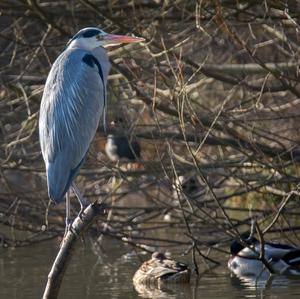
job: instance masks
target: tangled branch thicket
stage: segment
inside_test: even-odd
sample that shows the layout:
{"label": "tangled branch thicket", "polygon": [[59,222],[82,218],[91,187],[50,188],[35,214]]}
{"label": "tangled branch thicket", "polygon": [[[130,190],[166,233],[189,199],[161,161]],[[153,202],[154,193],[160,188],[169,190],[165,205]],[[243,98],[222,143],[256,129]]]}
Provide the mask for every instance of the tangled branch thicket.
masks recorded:
{"label": "tangled branch thicket", "polygon": [[[3,246],[22,246],[61,235],[64,228],[64,206],[49,205],[42,159],[38,139],[38,125],[39,107],[45,81],[51,65],[64,48],[69,38],[82,27],[97,26],[108,32],[133,34],[146,38],[145,44],[116,47],[109,51],[112,68],[108,84],[109,122],[120,116],[125,120],[122,128],[109,128],[107,134],[100,128],[76,182],[92,202],[100,198],[112,207],[107,214],[92,230],[100,243],[103,233],[133,245],[151,250],[152,246],[181,248],[186,251],[213,248],[230,240],[239,232],[247,230],[250,220],[255,218],[262,233],[281,233],[281,237],[295,236],[299,226],[297,219],[300,213],[298,186],[299,182],[300,138],[299,39],[300,8],[296,1],[146,1],[99,1],[77,0],[69,1],[5,0],[0,2],[1,22],[0,40],[1,84],[0,97],[1,129],[0,166],[0,205],[1,237]],[[134,165],[126,168],[123,162],[110,162],[104,153],[105,135],[116,131],[138,140],[142,148],[142,158]]]}

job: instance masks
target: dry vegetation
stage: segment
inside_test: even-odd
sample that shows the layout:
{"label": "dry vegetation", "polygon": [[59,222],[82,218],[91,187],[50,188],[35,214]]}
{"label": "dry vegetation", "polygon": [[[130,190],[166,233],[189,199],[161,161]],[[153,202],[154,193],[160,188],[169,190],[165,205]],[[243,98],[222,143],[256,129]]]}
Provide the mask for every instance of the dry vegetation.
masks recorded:
{"label": "dry vegetation", "polygon": [[[108,32],[131,33],[146,39],[144,44],[111,49],[109,53],[112,65],[109,81],[109,121],[120,115],[126,120],[125,128],[118,128],[141,143],[142,158],[137,165],[125,168],[125,163],[110,162],[103,152],[105,136],[101,127],[77,182],[91,202],[100,198],[113,208],[90,232],[101,242],[103,233],[137,246],[182,246],[183,250],[205,250],[227,242],[239,231],[247,230],[251,218],[255,218],[262,234],[277,232],[283,237],[296,236],[299,229],[299,215],[300,107],[300,95],[298,65],[300,52],[299,33],[300,5],[295,1],[150,1],[99,1],[75,0],[71,1],[1,0],[0,5],[1,20],[0,43],[1,82],[0,97],[0,210],[2,246],[20,246],[61,235],[64,228],[64,206],[49,205],[44,176],[44,168],[38,141],[38,124],[39,106],[45,80],[52,64],[71,36],[83,27],[97,26]],[[194,178],[199,186],[197,192],[190,193],[174,182],[181,175]],[[110,128],[110,133],[117,128]]]}

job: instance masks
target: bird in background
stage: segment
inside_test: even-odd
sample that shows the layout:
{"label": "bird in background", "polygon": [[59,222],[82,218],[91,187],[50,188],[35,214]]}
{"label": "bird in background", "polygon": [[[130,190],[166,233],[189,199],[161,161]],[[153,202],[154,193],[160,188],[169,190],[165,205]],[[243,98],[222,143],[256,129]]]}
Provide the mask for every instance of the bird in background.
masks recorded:
{"label": "bird in background", "polygon": [[[132,140],[124,134],[124,129],[120,132],[107,135],[107,141],[105,147],[105,151],[107,155],[110,160],[116,162],[120,160],[127,160],[131,162],[135,162],[141,158],[141,149],[140,145],[137,140],[134,139]],[[115,127],[124,128],[124,121],[122,117],[117,117],[111,124]]]}
{"label": "bird in background", "polygon": [[199,178],[195,175],[181,175],[177,177],[175,181],[172,185],[173,193],[173,198],[178,199],[182,192],[183,194],[189,197],[196,197],[203,189],[199,181]]}
{"label": "bird in background", "polygon": [[[240,277],[247,276],[260,276],[266,269],[262,262],[259,260],[262,244],[253,236],[246,238],[246,234],[242,234],[241,236],[244,241],[249,247],[249,248],[240,243],[238,240],[234,240],[230,247],[231,256],[228,262],[228,267],[231,272]],[[274,272],[274,273],[279,274],[300,275],[300,249],[290,245],[264,241],[264,256],[269,265]]]}
{"label": "bird in background", "polygon": [[89,203],[81,194],[74,181],[84,160],[91,142],[96,132],[100,119],[105,123],[107,103],[106,86],[110,65],[108,57],[104,46],[141,42],[145,39],[131,36],[109,34],[98,28],[89,27],[81,30],[69,41],[66,48],[55,61],[51,69],[46,82],[40,108],[39,129],[39,134],[41,149],[46,168],[49,198],[56,203],[60,203],[66,195],[66,224],[67,230],[71,223],[70,216],[70,189],[74,192],[80,203],[81,208],[79,216]]}

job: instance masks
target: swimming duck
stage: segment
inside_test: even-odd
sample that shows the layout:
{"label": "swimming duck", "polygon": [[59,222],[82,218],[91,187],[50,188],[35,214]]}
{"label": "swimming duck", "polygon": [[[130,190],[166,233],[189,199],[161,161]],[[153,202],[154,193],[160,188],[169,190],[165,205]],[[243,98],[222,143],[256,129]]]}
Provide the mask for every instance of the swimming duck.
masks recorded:
{"label": "swimming duck", "polygon": [[190,279],[190,270],[186,264],[182,263],[166,257],[163,253],[153,252],[151,260],[144,262],[134,275],[133,280],[134,284],[145,284],[168,283],[188,283]]}
{"label": "swimming duck", "polygon": [[[230,246],[231,256],[228,262],[228,267],[236,276],[258,276],[264,271],[268,271],[263,263],[259,259],[261,244],[254,236],[243,241],[251,248],[246,247],[236,240]],[[296,269],[300,267],[300,249],[290,245],[268,242],[264,242],[264,257],[275,274],[283,274],[300,275],[300,269]]]}

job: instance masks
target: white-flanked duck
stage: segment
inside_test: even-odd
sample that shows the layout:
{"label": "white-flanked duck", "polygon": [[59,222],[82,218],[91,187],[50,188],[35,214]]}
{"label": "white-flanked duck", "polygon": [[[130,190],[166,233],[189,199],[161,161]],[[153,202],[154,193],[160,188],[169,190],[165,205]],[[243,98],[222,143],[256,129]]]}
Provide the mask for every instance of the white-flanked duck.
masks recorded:
{"label": "white-flanked duck", "polygon": [[[230,246],[231,256],[228,262],[228,267],[236,276],[259,276],[265,271],[269,272],[263,262],[259,260],[261,249],[261,243],[254,237],[243,240],[249,247],[245,246],[236,240]],[[273,273],[280,274],[300,275],[300,249],[296,247],[284,244],[269,242],[264,242],[264,257]]]}

